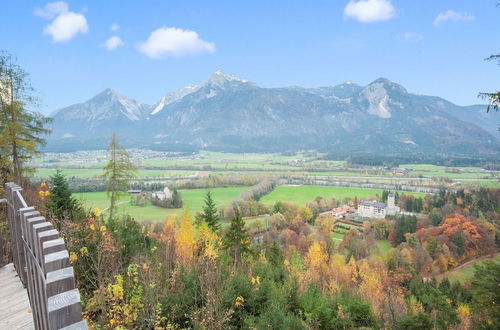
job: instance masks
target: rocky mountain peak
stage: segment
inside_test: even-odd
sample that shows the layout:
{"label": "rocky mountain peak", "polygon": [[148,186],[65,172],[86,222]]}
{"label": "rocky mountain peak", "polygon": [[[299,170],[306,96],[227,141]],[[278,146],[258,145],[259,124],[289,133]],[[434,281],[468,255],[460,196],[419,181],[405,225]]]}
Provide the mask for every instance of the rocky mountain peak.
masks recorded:
{"label": "rocky mountain peak", "polygon": [[212,73],[204,85],[210,85],[214,86],[221,87],[226,83],[229,82],[248,83],[248,80],[241,78],[238,77],[234,75],[225,73],[219,69],[216,70],[216,71]]}

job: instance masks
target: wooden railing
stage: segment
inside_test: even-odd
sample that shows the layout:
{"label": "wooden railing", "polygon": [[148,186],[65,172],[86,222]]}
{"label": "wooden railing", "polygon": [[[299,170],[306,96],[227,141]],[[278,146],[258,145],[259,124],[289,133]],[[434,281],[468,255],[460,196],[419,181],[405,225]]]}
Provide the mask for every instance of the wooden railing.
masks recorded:
{"label": "wooden railing", "polygon": [[[8,220],[12,250],[13,262],[20,279],[27,289],[33,314],[35,329],[88,329],[87,324],[82,318],[79,290],[75,286],[74,273],[69,261],[69,255],[63,239],[59,236],[59,232],[37,211],[32,207],[28,207],[23,197],[21,188],[13,183],[6,183],[5,188],[8,204]],[[2,288],[0,282],[0,293]]]}

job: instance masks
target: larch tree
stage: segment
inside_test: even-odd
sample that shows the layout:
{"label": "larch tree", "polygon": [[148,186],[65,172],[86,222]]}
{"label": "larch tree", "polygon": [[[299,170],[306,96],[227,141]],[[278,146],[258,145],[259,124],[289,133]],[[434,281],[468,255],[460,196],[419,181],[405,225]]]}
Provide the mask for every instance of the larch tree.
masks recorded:
{"label": "larch tree", "polygon": [[130,179],[134,178],[137,170],[135,166],[131,161],[129,153],[119,144],[115,133],[113,133],[110,144],[108,148],[109,156],[109,160],[104,169],[104,173],[102,176],[105,180],[107,193],[110,198],[109,217],[112,218],[116,206],[116,202],[120,196],[124,195],[130,186],[129,183]]}
{"label": "larch tree", "polygon": [[179,226],[175,232],[175,245],[177,260],[181,265],[185,266],[189,265],[193,262],[196,243],[195,234],[192,224],[188,209],[186,207],[183,212],[181,221]]}
{"label": "larch tree", "polygon": [[26,172],[31,171],[25,165],[28,160],[34,155],[38,153],[38,147],[46,144],[43,136],[51,132],[45,127],[51,120],[30,108],[36,106],[36,100],[33,94],[34,91],[30,83],[28,73],[23,70],[16,62],[12,56],[4,52],[0,52],[0,163],[1,177],[2,181],[14,179],[18,184],[22,184],[22,179]]}

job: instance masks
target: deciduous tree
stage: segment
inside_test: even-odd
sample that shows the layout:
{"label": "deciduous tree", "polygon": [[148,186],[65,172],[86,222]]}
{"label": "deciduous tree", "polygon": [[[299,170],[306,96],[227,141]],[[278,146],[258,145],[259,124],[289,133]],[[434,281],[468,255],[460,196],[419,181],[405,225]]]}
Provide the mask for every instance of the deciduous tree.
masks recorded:
{"label": "deciduous tree", "polygon": [[28,169],[24,164],[34,155],[38,153],[38,147],[45,144],[44,135],[51,132],[45,127],[50,121],[50,119],[29,108],[35,105],[35,99],[33,96],[33,89],[29,81],[28,75],[15,61],[12,56],[6,53],[0,53],[0,163],[3,179],[6,180],[12,178],[21,185],[23,176]]}
{"label": "deciduous tree", "polygon": [[135,176],[136,172],[136,167],[131,161],[129,153],[119,144],[115,133],[113,133],[110,144],[108,148],[109,156],[109,160],[104,169],[104,173],[102,176],[106,182],[106,189],[110,200],[109,215],[111,220],[116,206],[116,202],[120,195],[125,194],[127,189],[129,189],[129,180]]}

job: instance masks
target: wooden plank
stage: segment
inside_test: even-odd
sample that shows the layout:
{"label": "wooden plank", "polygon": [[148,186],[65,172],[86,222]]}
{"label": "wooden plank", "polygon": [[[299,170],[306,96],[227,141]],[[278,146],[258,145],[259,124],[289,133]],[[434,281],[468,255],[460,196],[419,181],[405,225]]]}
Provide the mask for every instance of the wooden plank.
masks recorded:
{"label": "wooden plank", "polygon": [[[6,329],[11,330],[23,328],[26,329],[34,329],[33,314],[28,312],[31,309],[26,289],[23,286],[20,279],[14,269],[14,265],[12,263],[0,268],[0,278],[2,286],[0,289],[2,294],[0,294],[0,329]],[[6,283],[9,283],[8,291],[4,291]]]}

